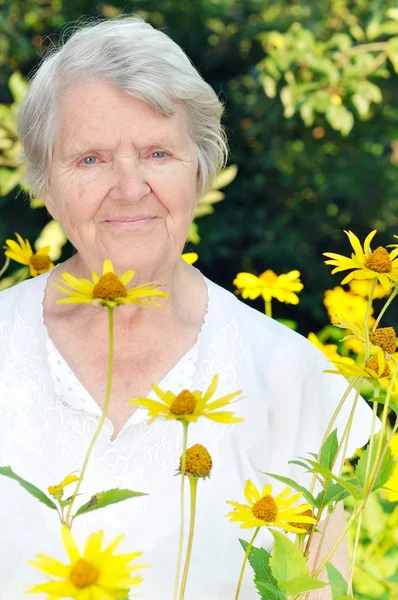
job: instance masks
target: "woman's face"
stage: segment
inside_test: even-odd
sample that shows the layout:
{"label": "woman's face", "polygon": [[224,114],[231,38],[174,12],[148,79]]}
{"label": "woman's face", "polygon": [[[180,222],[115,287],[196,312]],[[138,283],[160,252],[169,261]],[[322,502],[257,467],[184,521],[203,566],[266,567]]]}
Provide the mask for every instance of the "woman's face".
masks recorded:
{"label": "woman's face", "polygon": [[49,183],[44,199],[49,212],[61,222],[67,236],[77,250],[87,269],[100,270],[104,259],[110,258],[117,270],[136,269],[158,271],[176,262],[183,248],[196,201],[198,163],[196,147],[189,134],[187,118],[181,106],[172,117],[161,116],[144,102],[125,93],[111,83],[93,79],[75,85],[65,93],[60,103]]}

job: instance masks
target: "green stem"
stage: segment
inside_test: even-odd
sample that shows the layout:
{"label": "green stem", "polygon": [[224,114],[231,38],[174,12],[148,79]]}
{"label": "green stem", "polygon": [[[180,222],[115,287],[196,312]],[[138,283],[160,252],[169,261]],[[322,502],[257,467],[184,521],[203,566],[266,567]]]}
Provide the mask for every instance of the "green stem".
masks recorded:
{"label": "green stem", "polygon": [[365,322],[364,326],[365,328],[366,344],[365,365],[369,359],[370,350],[369,327],[369,322],[370,310],[372,306],[373,297],[377,282],[377,278],[373,278],[371,288],[369,295],[366,311],[365,318]]}
{"label": "green stem", "polygon": [[354,568],[356,561],[356,557],[360,539],[360,534],[362,525],[363,511],[361,511],[357,522],[355,539],[351,562],[350,576],[348,584],[348,595],[352,595],[353,580],[354,572]]}
{"label": "green stem", "polygon": [[108,312],[109,332],[109,346],[108,365],[107,384],[105,400],[102,412],[101,417],[86,454],[81,471],[81,473],[70,502],[66,516],[65,522],[70,528],[72,525],[74,516],[71,519],[71,513],[73,504],[82,484],[88,464],[92,451],[104,423],[108,410],[111,393],[112,380],[113,362],[113,345],[114,338],[113,315],[113,307],[107,307]]}
{"label": "green stem", "polygon": [[265,300],[265,313],[268,317],[272,318],[272,309],[271,300]]}
{"label": "green stem", "polygon": [[179,600],[184,600],[185,592],[187,581],[192,549],[195,523],[196,505],[197,489],[198,477],[189,477],[190,489],[191,500],[190,521],[190,525],[187,549],[181,586]]}
{"label": "green stem", "polygon": [[372,331],[375,331],[378,326],[381,319],[391,303],[397,295],[398,293],[398,285],[396,285],[393,291],[387,300],[380,312],[373,326]]}
{"label": "green stem", "polygon": [[0,278],[1,278],[7,269],[10,263],[10,259],[7,255],[6,260],[1,270],[0,271]]}
{"label": "green stem", "polygon": [[189,422],[181,421],[183,428],[183,442],[181,464],[181,477],[180,500],[180,529],[179,546],[178,551],[176,572],[174,590],[174,600],[177,600],[178,596],[179,585],[182,556],[184,537],[184,502],[185,480],[186,459],[186,455],[188,431]]}
{"label": "green stem", "polygon": [[247,561],[254,542],[257,535],[259,531],[260,527],[257,527],[251,539],[247,548],[241,569],[234,600],[238,600],[243,580],[243,577]]}

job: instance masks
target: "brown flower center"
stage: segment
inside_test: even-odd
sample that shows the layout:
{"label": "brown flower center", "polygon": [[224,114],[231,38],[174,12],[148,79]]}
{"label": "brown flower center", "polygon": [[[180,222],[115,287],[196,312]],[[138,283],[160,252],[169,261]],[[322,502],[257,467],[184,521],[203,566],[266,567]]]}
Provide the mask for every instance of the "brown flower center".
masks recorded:
{"label": "brown flower center", "polygon": [[118,298],[123,298],[127,297],[127,291],[125,287],[121,282],[119,278],[113,273],[109,272],[102,276],[94,287],[93,292],[93,297],[105,300],[115,300]]}
{"label": "brown flower center", "polygon": [[365,267],[375,272],[380,273],[390,273],[392,270],[392,262],[386,249],[380,246],[366,258],[364,263]]}
{"label": "brown flower center", "polygon": [[379,368],[379,363],[377,355],[376,355],[367,363],[366,367],[375,371],[377,375],[377,378],[387,377],[391,376],[391,370],[388,364],[386,363],[385,362],[385,367],[383,372],[379,375],[378,376]]}
{"label": "brown flower center", "polygon": [[[303,523],[289,522],[289,525],[303,530],[303,535],[304,533],[308,533],[312,530],[313,526],[313,523]],[[314,518],[315,518],[312,510],[311,509],[307,509],[307,510],[300,514],[300,516],[308,516]]]}
{"label": "brown flower center", "polygon": [[391,354],[395,353],[396,347],[396,333],[393,327],[386,327],[382,328],[379,328],[370,334],[370,339],[371,343],[381,348],[385,351]]}
{"label": "brown flower center", "polygon": [[70,579],[74,585],[78,588],[82,589],[94,584],[99,580],[100,573],[98,569],[93,565],[89,562],[83,559],[79,558],[78,560],[71,570],[70,575]]}
{"label": "brown flower center", "polygon": [[39,272],[44,272],[49,270],[50,268],[51,262],[49,256],[45,254],[33,254],[29,260],[29,261],[33,268]]}
{"label": "brown flower center", "polygon": [[[206,448],[200,444],[196,444],[186,450],[186,460],[185,471],[187,475],[204,478],[209,477],[212,467],[212,459]],[[180,459],[180,472],[182,468],[182,456]]]}
{"label": "brown flower center", "polygon": [[197,401],[193,394],[187,390],[184,390],[178,394],[172,403],[170,407],[170,412],[175,415],[186,415],[193,414],[196,407]]}
{"label": "brown flower center", "polygon": [[262,498],[253,505],[252,510],[255,517],[264,521],[268,523],[275,521],[278,513],[278,508],[276,503],[274,499],[271,495],[267,495]]}

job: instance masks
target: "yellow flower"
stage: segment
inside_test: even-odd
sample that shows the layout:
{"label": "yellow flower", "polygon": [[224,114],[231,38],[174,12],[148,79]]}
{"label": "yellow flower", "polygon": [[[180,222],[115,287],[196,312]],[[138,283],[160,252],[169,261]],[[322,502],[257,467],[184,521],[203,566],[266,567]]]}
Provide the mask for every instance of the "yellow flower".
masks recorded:
{"label": "yellow flower", "polygon": [[[324,297],[324,304],[332,323],[337,324],[342,320],[355,321],[364,323],[367,309],[367,301],[362,297],[346,291],[341,286],[337,286],[332,290],[326,290]],[[374,323],[374,317],[369,317],[369,327],[372,327]],[[372,306],[370,313],[371,315],[374,311]]]}
{"label": "yellow flower", "polygon": [[64,488],[70,484],[74,482],[76,482],[80,479],[74,474],[78,471],[74,471],[66,477],[64,478],[62,482],[58,484],[53,486],[49,486],[48,489],[49,494],[56,496],[62,495]]}
{"label": "yellow flower", "polygon": [[[212,460],[211,456],[205,447],[200,444],[196,444],[186,450],[186,454],[185,475],[189,477],[202,478],[206,478],[210,477],[212,466]],[[181,472],[182,466],[182,456],[180,462],[179,472]]]}
{"label": "yellow flower", "polygon": [[44,593],[48,594],[47,600],[56,600],[66,598],[72,598],[78,600],[119,600],[128,596],[130,587],[140,584],[143,579],[139,576],[132,576],[133,572],[143,568],[148,565],[128,565],[132,561],[141,556],[141,552],[113,555],[114,551],[123,538],[123,534],[119,536],[102,551],[103,537],[103,530],[92,534],[88,537],[83,555],[81,555],[68,527],[63,525],[62,532],[63,543],[70,559],[70,564],[65,564],[49,556],[41,554],[36,555],[37,560],[28,562],[50,576],[54,576],[58,578],[35,586],[27,593]]}
{"label": "yellow flower", "polygon": [[277,275],[271,270],[267,270],[258,276],[244,272],[238,273],[233,283],[238,289],[235,293],[241,293],[244,299],[255,299],[261,295],[267,303],[274,297],[279,301],[288,304],[299,304],[299,299],[296,293],[301,291],[304,287],[300,280],[300,271],[294,270],[286,274]]}
{"label": "yellow flower", "polygon": [[79,279],[68,273],[62,273],[60,283],[63,285],[52,284],[68,297],[56,301],[59,303],[86,304],[91,304],[112,307],[119,305],[132,304],[148,305],[151,304],[161,305],[152,299],[153,296],[167,298],[168,294],[158,289],[156,282],[152,282],[134,287],[129,290],[126,287],[133,278],[135,274],[135,270],[130,270],[122,275],[115,275],[111,260],[105,260],[101,277],[95,272],[92,273],[92,281],[83,278]]}
{"label": "yellow flower", "polygon": [[[387,494],[387,500],[391,502],[398,502],[398,460],[397,461],[393,470],[391,477],[384,486],[389,489],[386,490]],[[392,439],[390,443],[390,448],[393,455],[396,459],[398,459],[398,438],[398,434],[395,434]]]}
{"label": "yellow flower", "polygon": [[54,267],[54,266],[49,257],[50,247],[48,246],[43,247],[34,253],[28,240],[24,240],[18,233],[15,233],[18,243],[11,239],[7,239],[4,248],[6,250],[4,254],[9,258],[28,267],[31,276],[35,277],[48,271]]}
{"label": "yellow flower", "polygon": [[204,394],[200,391],[192,391],[184,390],[177,395],[170,391],[163,391],[157,385],[153,385],[152,388],[161,401],[153,400],[146,398],[128,399],[132,404],[146,408],[149,414],[149,423],[159,417],[168,420],[175,419],[188,423],[193,422],[197,422],[198,418],[202,416],[214,421],[226,424],[238,423],[244,420],[239,417],[235,417],[233,411],[220,411],[219,409],[228,406],[232,400],[241,394],[240,390],[222,397],[217,400],[209,401],[215,392],[219,378],[216,374],[213,378],[208,388]]}
{"label": "yellow flower", "polygon": [[366,280],[377,278],[380,284],[389,292],[391,288],[391,282],[398,282],[398,246],[390,253],[384,248],[380,246],[371,252],[370,244],[377,230],[373,230],[365,239],[363,249],[357,236],[350,231],[345,231],[354,250],[350,258],[338,254],[326,252],[322,254],[331,259],[324,262],[335,267],[332,271],[332,274],[347,270],[353,270],[340,282],[344,284],[349,282],[353,279]]}
{"label": "yellow flower", "polygon": [[[349,284],[350,291],[356,295],[364,298],[368,298],[371,290],[372,284],[372,280],[352,280]],[[381,299],[388,295],[391,292],[387,290],[377,282],[373,295],[373,299]]]}
{"label": "yellow flower", "polygon": [[287,531],[295,533],[302,533],[302,529],[295,526],[301,523],[315,523],[315,518],[302,514],[312,507],[308,504],[293,505],[302,497],[301,492],[290,496],[291,488],[285,488],[280,494],[275,497],[272,494],[272,488],[271,484],[266,484],[263,489],[261,495],[257,488],[251,480],[247,480],[244,492],[248,504],[240,504],[236,502],[227,501],[236,509],[226,515],[232,522],[242,522],[241,528],[250,528],[266,526],[280,527]]}
{"label": "yellow flower", "polygon": [[337,349],[337,345],[333,344],[323,344],[319,339],[314,333],[309,333],[308,340],[314,345],[333,363],[338,362],[348,364],[355,364],[355,361],[351,358],[342,356],[338,353]]}
{"label": "yellow flower", "polygon": [[[306,535],[310,533],[313,527],[313,523],[302,523],[302,524],[295,522],[290,522],[290,526],[296,527],[302,531],[299,532],[303,535]],[[307,516],[314,517],[313,509],[309,508],[303,514],[302,512],[302,516]]]}
{"label": "yellow flower", "polygon": [[325,370],[326,372],[342,374],[347,377],[361,377],[380,380],[381,384],[385,378],[390,378],[392,373],[390,365],[393,361],[387,361],[383,350],[379,350],[379,352],[375,355],[365,364],[357,364],[349,365],[335,361],[334,364],[338,369],[338,371]]}
{"label": "yellow flower", "polygon": [[189,252],[187,253],[183,253],[181,256],[181,257],[185,262],[189,264],[193,264],[197,261],[199,257],[197,253],[195,252]]}

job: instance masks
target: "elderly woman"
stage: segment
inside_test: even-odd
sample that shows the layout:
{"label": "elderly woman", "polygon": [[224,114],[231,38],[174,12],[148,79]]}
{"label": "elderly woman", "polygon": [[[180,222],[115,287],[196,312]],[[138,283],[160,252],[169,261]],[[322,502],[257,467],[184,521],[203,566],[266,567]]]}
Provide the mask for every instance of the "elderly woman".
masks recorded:
{"label": "elderly woman", "polygon": [[[142,550],[150,567],[138,592],[146,600],[172,599],[179,530],[179,478],[174,476],[181,452],[182,427],[176,420],[147,422],[147,412],[125,401],[129,398],[154,397],[151,387],[155,382],[164,390],[205,390],[215,374],[219,374],[218,396],[242,389],[244,399],[233,407],[244,423],[228,426],[203,419],[190,429],[190,444],[202,442],[213,456],[213,478],[200,485],[195,540],[186,597],[190,600],[232,599],[244,553],[237,539],[246,533],[225,518],[228,500],[243,501],[244,482],[249,478],[262,487],[266,471],[293,476],[306,483],[303,471],[287,463],[296,456],[317,452],[331,415],[346,386],[346,381],[323,372],[329,363],[306,339],[245,305],[180,258],[197,201],[226,161],[226,141],[220,122],[223,108],[214,91],[205,83],[182,50],[167,36],[139,19],[127,18],[104,22],[79,30],[58,50],[44,60],[31,83],[19,116],[19,131],[26,155],[27,179],[34,193],[43,197],[49,213],[59,221],[77,253],[57,268],[0,294],[0,462],[43,489],[62,480],[69,473],[80,469],[103,408],[106,384],[108,351],[108,325],[106,309],[86,304],[56,304],[62,294],[55,286],[63,272],[90,279],[92,271],[100,272],[105,259],[111,259],[117,273],[135,269],[134,285],[156,280],[169,297],[160,307],[123,306],[115,309],[114,376],[110,406],[81,489],[85,501],[95,492],[119,486],[148,494],[77,518],[73,525],[74,538],[82,545],[89,532],[103,529],[108,540],[123,532],[122,551]],[[26,562],[39,552],[65,560],[56,515],[30,496],[14,480],[0,478],[0,587],[2,600],[19,600],[42,576]],[[365,444],[370,427],[370,411],[363,402],[356,417],[350,450]],[[245,600],[258,597],[248,568],[240,596]],[[334,525],[326,537],[326,548],[343,527],[341,514],[333,514]],[[264,526],[257,537],[257,545],[270,549],[272,537]],[[339,567],[346,561],[344,545],[334,559]],[[350,407],[340,416],[340,434]],[[315,597],[329,598],[324,591]]]}

